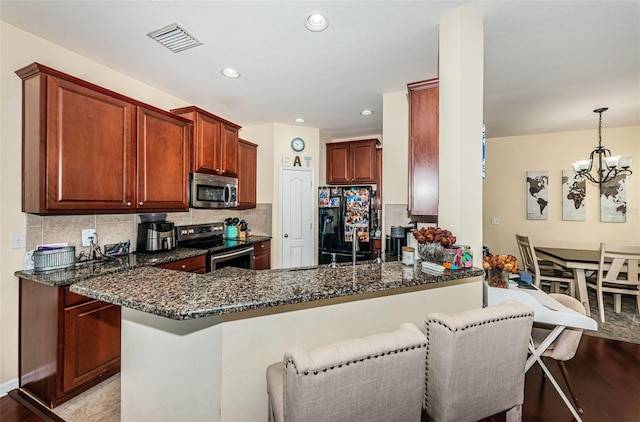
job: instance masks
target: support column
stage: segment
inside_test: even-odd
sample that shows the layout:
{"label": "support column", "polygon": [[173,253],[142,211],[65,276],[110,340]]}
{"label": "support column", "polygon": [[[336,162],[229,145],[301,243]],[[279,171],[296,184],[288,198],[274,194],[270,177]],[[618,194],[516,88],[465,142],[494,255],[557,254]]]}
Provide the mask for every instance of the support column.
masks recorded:
{"label": "support column", "polygon": [[483,15],[464,7],[459,7],[444,17],[440,23],[439,40],[439,131],[440,167],[439,190],[440,194],[439,219],[439,226],[447,228],[455,234],[464,233],[464,238],[458,240],[462,243],[470,244],[476,258],[474,262],[475,266],[481,266],[482,250],[482,156],[483,90]]}

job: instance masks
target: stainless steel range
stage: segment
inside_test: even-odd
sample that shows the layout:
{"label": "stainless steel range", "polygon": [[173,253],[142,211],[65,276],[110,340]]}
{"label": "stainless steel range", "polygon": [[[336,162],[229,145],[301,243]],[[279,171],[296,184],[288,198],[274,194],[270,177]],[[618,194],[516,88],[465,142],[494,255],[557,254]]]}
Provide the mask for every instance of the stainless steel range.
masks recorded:
{"label": "stainless steel range", "polygon": [[176,228],[177,245],[181,247],[195,248],[208,250],[210,255],[208,271],[212,271],[229,266],[251,269],[253,269],[253,245],[242,240],[224,238],[224,223],[220,222],[218,223],[178,226]]}

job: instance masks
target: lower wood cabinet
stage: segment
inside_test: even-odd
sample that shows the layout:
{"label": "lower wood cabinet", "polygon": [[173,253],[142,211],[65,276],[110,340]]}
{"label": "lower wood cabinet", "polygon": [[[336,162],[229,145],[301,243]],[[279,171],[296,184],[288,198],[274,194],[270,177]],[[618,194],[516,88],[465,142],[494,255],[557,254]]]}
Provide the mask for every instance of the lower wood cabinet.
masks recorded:
{"label": "lower wood cabinet", "polygon": [[110,376],[120,371],[120,347],[121,313],[120,307],[69,292],[69,286],[51,286],[23,279],[19,279],[19,330],[20,334],[19,351],[19,386],[51,408],[79,394]]}
{"label": "lower wood cabinet", "polygon": [[207,271],[207,255],[201,255],[167,263],[158,265],[156,266],[160,268],[181,271],[203,274]]}
{"label": "lower wood cabinet", "polygon": [[263,270],[271,268],[270,263],[271,259],[270,250],[271,240],[264,240],[266,241],[257,242],[253,244],[254,248],[254,270]]}

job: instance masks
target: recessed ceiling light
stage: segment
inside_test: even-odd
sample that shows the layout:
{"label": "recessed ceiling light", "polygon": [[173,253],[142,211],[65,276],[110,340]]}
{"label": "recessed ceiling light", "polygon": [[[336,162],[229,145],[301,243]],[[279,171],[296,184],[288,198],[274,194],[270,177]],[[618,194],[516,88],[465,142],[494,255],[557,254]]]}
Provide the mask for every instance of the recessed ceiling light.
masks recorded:
{"label": "recessed ceiling light", "polygon": [[363,116],[369,116],[373,114],[373,111],[368,109],[364,109],[366,110],[363,110],[359,113]]}
{"label": "recessed ceiling light", "polygon": [[328,26],[329,23],[326,17],[322,14],[318,12],[314,12],[307,17],[304,22],[306,28],[311,31],[315,32],[319,32],[325,30]]}
{"label": "recessed ceiling light", "polygon": [[303,118],[299,118],[301,117],[297,118],[294,121],[297,123],[305,123],[305,119]]}
{"label": "recessed ceiling light", "polygon": [[230,68],[226,68],[221,70],[221,73],[225,76],[229,78],[234,78],[232,79],[238,78],[240,77],[240,73],[234,69]]}

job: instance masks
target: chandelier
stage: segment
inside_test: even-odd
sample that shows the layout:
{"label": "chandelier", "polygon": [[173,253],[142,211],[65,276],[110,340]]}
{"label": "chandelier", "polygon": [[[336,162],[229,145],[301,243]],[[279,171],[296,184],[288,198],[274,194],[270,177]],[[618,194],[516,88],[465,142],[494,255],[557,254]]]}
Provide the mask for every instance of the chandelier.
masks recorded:
{"label": "chandelier", "polygon": [[[610,150],[602,146],[602,113],[609,109],[605,107],[594,110],[594,113],[599,113],[599,144],[590,154],[589,159],[579,160],[572,163],[573,168],[579,176],[585,177],[592,182],[601,185],[614,179],[616,176],[624,174],[632,174],[630,168],[632,157],[626,156],[623,157],[619,155],[612,156]],[[595,173],[591,172],[595,167]]]}

